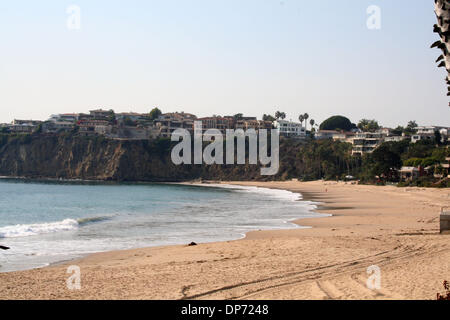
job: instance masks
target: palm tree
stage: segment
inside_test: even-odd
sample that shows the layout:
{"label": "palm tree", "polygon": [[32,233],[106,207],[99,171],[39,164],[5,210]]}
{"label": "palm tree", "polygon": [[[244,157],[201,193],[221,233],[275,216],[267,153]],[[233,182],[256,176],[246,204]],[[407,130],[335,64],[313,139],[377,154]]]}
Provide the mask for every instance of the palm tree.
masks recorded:
{"label": "palm tree", "polygon": [[436,63],[440,62],[438,67],[445,67],[447,72],[446,80],[448,87],[448,91],[447,95],[450,96],[450,35],[450,4],[448,0],[435,0],[435,12],[437,17],[438,23],[434,25],[434,32],[438,33],[441,39],[433,43],[431,47],[432,48],[436,47],[442,50],[443,54],[436,59]]}
{"label": "palm tree", "polygon": [[307,129],[307,121],[309,117],[309,114],[307,113],[306,112],[303,116],[303,117],[305,121],[305,132]]}
{"label": "palm tree", "polygon": [[302,126],[303,126],[303,122],[305,119],[304,120],[304,115],[300,115],[299,118],[298,118]]}
{"label": "palm tree", "polygon": [[286,118],[286,114],[285,112],[278,111],[275,113],[275,117],[278,121],[278,119],[284,119]]}
{"label": "palm tree", "polygon": [[311,127],[310,132],[310,136],[312,137],[314,136],[316,131],[314,127],[315,123],[315,120],[313,119],[311,119],[309,123],[310,123]]}
{"label": "palm tree", "polygon": [[280,111],[276,111],[275,114],[275,118],[278,120],[280,118],[281,112]]}

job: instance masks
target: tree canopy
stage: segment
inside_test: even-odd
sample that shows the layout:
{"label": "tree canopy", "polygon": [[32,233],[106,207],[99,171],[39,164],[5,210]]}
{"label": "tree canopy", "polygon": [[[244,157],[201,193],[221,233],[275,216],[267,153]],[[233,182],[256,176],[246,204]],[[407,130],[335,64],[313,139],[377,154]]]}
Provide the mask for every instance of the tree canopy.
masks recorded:
{"label": "tree canopy", "polygon": [[154,120],[158,118],[158,117],[162,115],[162,111],[158,108],[157,107],[153,108],[150,112],[148,116],[151,119],[149,120]]}
{"label": "tree canopy", "polygon": [[109,111],[108,120],[110,123],[114,123],[116,119],[115,113],[112,109],[110,110]]}
{"label": "tree canopy", "polygon": [[374,132],[381,128],[380,127],[380,126],[376,120],[373,120],[364,119],[360,120],[357,126],[360,129],[365,132]]}
{"label": "tree canopy", "polygon": [[418,127],[418,125],[416,121],[414,120],[410,121],[409,121],[407,125],[404,129],[404,133],[408,135],[412,135],[412,134],[416,133],[417,130],[414,128]]}
{"label": "tree canopy", "polygon": [[286,113],[284,112],[278,111],[275,113],[275,117],[278,121],[278,119],[282,119],[282,120],[286,118]]}
{"label": "tree canopy", "polygon": [[276,120],[275,117],[271,116],[273,115],[268,114],[264,114],[262,118],[263,121],[274,121]]}
{"label": "tree canopy", "polygon": [[322,122],[320,126],[320,130],[339,130],[350,131],[353,127],[353,125],[349,119],[343,116],[333,116]]}
{"label": "tree canopy", "polygon": [[373,176],[378,175],[383,175],[388,178],[395,174],[397,168],[398,170],[402,165],[401,157],[399,153],[397,148],[396,143],[383,143],[382,145],[373,151],[373,153],[366,155],[365,164],[365,171]]}

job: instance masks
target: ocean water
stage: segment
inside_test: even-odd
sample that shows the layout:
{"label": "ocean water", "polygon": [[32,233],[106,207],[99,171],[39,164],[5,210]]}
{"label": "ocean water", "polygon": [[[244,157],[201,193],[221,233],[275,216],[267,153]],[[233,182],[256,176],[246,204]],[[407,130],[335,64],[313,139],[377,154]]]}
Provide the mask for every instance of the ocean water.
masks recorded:
{"label": "ocean water", "polygon": [[239,239],[251,230],[294,228],[299,227],[290,222],[296,218],[321,216],[311,211],[315,208],[314,202],[300,201],[302,195],[286,191],[252,187],[244,187],[221,185],[210,185],[204,186],[165,184],[110,184],[88,183],[37,182],[3,179],[0,182],[0,245],[11,247],[8,251],[0,250],[0,272],[30,269],[84,256],[90,253],[121,249],[127,249],[152,246],[209,242]]}

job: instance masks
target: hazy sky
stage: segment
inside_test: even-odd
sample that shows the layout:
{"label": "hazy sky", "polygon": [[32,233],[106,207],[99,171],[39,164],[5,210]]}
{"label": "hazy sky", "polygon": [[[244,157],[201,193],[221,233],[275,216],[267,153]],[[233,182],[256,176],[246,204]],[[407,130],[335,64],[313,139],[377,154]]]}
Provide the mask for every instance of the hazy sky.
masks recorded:
{"label": "hazy sky", "polygon": [[[429,47],[438,37],[431,31],[435,20],[433,0],[314,0],[130,0],[126,1],[86,0],[60,1],[50,0],[30,1],[17,0],[0,2],[0,122],[9,122],[16,118],[46,119],[52,113],[83,112],[99,107],[121,111],[147,112],[155,105],[165,111],[186,111],[202,116],[215,114],[230,115],[241,112],[247,115],[261,117],[263,113],[273,113],[277,110],[285,111],[290,119],[297,119],[299,114],[307,111],[318,123],[333,114],[345,115],[355,122],[362,118],[376,118],[382,125],[395,126],[414,119],[420,124],[450,125],[450,111],[446,94],[445,71],[437,68],[434,62],[440,52]],[[366,25],[368,15],[366,11],[371,4],[381,7],[381,30],[369,30]],[[81,8],[81,30],[70,30],[67,26],[67,7],[75,4]]]}

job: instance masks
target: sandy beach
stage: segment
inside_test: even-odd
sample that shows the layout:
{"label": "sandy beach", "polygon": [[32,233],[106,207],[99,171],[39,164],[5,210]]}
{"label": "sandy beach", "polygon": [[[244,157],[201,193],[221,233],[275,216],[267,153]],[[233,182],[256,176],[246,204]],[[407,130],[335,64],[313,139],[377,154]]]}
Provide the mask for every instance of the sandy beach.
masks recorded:
{"label": "sandy beach", "polygon": [[[308,229],[251,232],[242,240],[205,244],[147,248],[94,254],[82,259],[40,269],[0,274],[0,299],[435,299],[436,293],[442,291],[442,280],[450,280],[450,235],[439,235],[439,211],[442,206],[450,206],[450,189],[407,188],[367,186],[333,182],[239,182],[235,184],[284,189],[302,193],[304,199],[320,202],[317,212],[330,213],[332,217],[296,220],[299,225],[312,227]],[[68,290],[66,285],[67,269],[71,264],[81,267],[81,290]],[[377,290],[368,289],[366,283],[368,278],[367,267],[377,265],[381,272],[381,288]]]}

